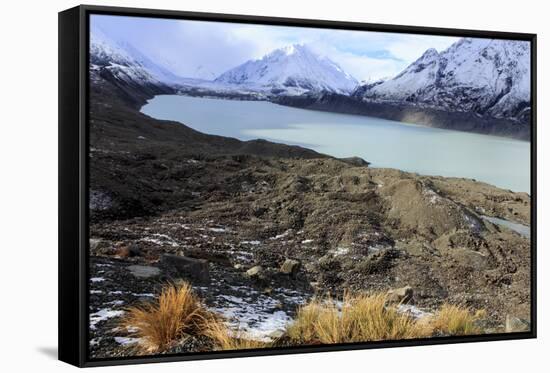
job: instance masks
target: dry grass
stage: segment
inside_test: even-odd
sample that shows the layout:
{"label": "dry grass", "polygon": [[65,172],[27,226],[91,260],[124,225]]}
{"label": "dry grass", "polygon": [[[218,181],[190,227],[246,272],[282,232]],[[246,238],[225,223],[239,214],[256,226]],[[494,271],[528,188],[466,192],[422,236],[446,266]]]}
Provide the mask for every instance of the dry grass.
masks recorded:
{"label": "dry grass", "polygon": [[485,311],[481,310],[481,311],[474,312],[469,309],[453,305],[445,304],[440,309],[428,322],[432,329],[432,333],[436,335],[474,335],[483,333],[483,330],[478,326],[477,322],[485,316]]}
{"label": "dry grass", "polygon": [[164,287],[157,301],[128,308],[125,316],[122,321],[122,325],[136,330],[134,334],[141,339],[140,347],[150,354],[168,349],[175,341],[182,339],[186,335],[200,335],[206,323],[212,318],[211,313],[203,306],[198,297],[194,294],[190,285],[186,283],[176,285],[169,285]]}
{"label": "dry grass", "polygon": [[384,294],[367,295],[363,294],[352,296],[346,294],[340,310],[333,300],[315,300],[299,309],[296,319],[287,330],[287,335],[293,343],[318,344],[324,344],[358,342],[417,338],[429,336],[431,331],[425,323],[420,323],[406,315],[399,313],[393,308],[387,307]]}
{"label": "dry grass", "polygon": [[231,329],[219,319],[211,319],[205,330],[205,335],[212,339],[216,349],[221,350],[235,350],[250,349],[271,347],[269,343],[264,342],[251,339],[245,333],[237,331]]}
{"label": "dry grass", "polygon": [[[432,316],[417,320],[397,311],[395,307],[387,305],[386,294],[361,294],[355,295],[345,294],[340,306],[332,299],[315,299],[298,310],[295,320],[288,326],[283,343],[298,344],[330,344],[419,338],[432,336],[451,335],[469,335],[483,333],[477,322],[485,316],[483,311],[474,312],[469,309],[446,304]],[[203,336],[211,340],[213,350],[239,350],[271,347],[279,342],[268,343],[251,339],[245,333],[232,329],[226,325],[221,317],[214,314],[206,309],[187,283],[165,286],[157,301],[128,308],[121,325],[135,330],[134,335],[140,338],[139,349],[141,353],[156,353],[165,351],[188,336]]]}

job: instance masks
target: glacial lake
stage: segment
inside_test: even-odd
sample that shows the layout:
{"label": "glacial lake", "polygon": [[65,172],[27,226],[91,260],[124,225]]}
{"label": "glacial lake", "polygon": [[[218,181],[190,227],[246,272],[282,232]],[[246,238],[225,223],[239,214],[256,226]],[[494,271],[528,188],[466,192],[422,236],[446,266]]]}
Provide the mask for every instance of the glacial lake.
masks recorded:
{"label": "glacial lake", "polygon": [[157,119],[178,121],[200,132],[247,140],[259,138],[281,143],[304,146],[335,157],[345,157],[358,156],[370,162],[372,167],[393,168],[422,174],[470,178],[514,191],[530,193],[530,143],[506,138],[433,128],[371,117],[306,110],[283,106],[264,101],[245,101],[192,97],[176,95],[159,95],[150,100],[140,111]]}

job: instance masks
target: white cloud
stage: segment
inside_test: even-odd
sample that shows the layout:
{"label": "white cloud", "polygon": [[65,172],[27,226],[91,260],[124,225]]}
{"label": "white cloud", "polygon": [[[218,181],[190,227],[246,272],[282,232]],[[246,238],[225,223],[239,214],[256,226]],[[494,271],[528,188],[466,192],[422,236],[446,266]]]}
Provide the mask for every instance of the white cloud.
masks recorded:
{"label": "white cloud", "polygon": [[126,40],[154,60],[181,76],[190,77],[215,77],[249,59],[259,58],[275,49],[294,43],[301,43],[310,45],[316,50],[336,62],[346,71],[359,80],[394,76],[419,57],[429,48],[435,48],[440,51],[451,45],[457,38],[421,35],[307,28],[213,22],[105,16],[94,16],[93,22],[98,22],[109,35]]}
{"label": "white cloud", "polygon": [[405,61],[412,62],[422,55],[428,48],[434,48],[440,52],[450,46],[455,41],[459,40],[459,38],[433,36],[417,35],[402,35],[400,38],[396,38],[385,47],[394,56]]}

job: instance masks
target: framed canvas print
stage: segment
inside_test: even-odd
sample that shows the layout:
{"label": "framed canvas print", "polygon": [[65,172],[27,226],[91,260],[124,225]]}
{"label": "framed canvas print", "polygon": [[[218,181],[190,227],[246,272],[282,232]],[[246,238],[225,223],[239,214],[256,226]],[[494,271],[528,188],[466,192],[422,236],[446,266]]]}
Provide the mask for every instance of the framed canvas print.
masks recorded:
{"label": "framed canvas print", "polygon": [[535,234],[536,180],[536,35],[526,34],[89,6],[81,6],[59,13],[59,359],[78,366],[89,366],[530,338],[536,337]]}

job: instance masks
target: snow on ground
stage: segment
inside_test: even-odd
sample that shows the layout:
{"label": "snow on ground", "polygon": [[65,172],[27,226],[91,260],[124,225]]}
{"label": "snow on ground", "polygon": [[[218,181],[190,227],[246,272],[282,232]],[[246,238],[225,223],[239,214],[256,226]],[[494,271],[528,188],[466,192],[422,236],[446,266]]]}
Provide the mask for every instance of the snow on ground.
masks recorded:
{"label": "snow on ground", "polygon": [[258,245],[262,242],[255,240],[251,241],[241,241],[241,244],[256,245]]}
{"label": "snow on ground", "polygon": [[120,344],[123,345],[128,345],[138,343],[140,340],[140,338],[126,337],[114,337],[115,341]]}
{"label": "snow on ground", "polygon": [[105,308],[90,314],[90,329],[95,329],[97,323],[101,322],[114,317],[118,317],[123,315],[125,311],[118,310],[114,310],[110,308]]}
{"label": "snow on ground", "polygon": [[270,238],[270,240],[277,240],[285,237],[289,235],[290,231],[291,230],[288,230],[284,232],[284,233],[276,235],[276,236]]}
{"label": "snow on ground", "polygon": [[210,227],[212,228],[207,228],[211,231],[217,233],[227,232],[231,232],[231,230],[225,227]]}
{"label": "snow on ground", "polygon": [[345,255],[349,253],[349,248],[347,247],[342,247],[340,246],[335,249],[331,250],[334,256],[340,256]]}
{"label": "snow on ground", "polygon": [[241,296],[219,294],[211,310],[224,316],[227,320],[227,324],[236,331],[237,334],[245,336],[250,339],[267,342],[273,339],[278,331],[283,331],[292,320],[291,316],[281,309],[283,301],[286,305],[293,304],[297,305],[305,303],[306,297],[296,291],[285,289],[277,289],[273,292],[279,294],[279,299],[259,293],[255,290],[244,286],[239,286],[232,289],[242,294]]}
{"label": "snow on ground", "polygon": [[397,311],[400,313],[406,314],[410,316],[415,319],[419,319],[424,317],[433,315],[433,313],[423,310],[420,309],[413,305],[403,304],[402,304],[397,307]]}

